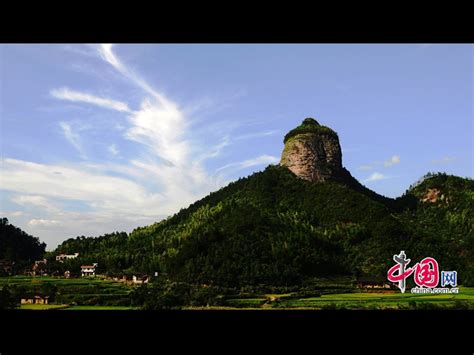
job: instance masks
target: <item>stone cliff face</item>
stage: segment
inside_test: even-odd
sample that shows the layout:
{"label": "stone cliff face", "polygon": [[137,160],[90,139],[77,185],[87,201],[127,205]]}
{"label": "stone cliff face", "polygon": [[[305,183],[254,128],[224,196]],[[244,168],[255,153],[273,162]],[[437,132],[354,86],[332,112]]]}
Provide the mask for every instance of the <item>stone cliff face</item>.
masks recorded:
{"label": "stone cliff face", "polygon": [[338,137],[336,133],[327,127],[321,126],[318,122],[311,118],[306,118],[301,125],[288,133],[285,138],[285,145],[281,159],[280,164],[286,167],[299,177],[306,180],[314,182],[321,182],[329,180],[341,180],[345,176],[347,171],[342,166],[342,155]]}

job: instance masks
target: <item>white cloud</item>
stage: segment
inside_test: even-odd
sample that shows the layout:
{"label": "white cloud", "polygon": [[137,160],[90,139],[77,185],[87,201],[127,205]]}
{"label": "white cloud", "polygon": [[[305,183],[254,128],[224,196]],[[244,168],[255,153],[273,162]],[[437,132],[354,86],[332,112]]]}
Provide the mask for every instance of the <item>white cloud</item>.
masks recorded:
{"label": "white cloud", "polygon": [[[52,250],[61,242],[68,238],[74,238],[81,235],[88,236],[96,236],[117,231],[121,231],[130,232],[137,227],[141,226],[145,226],[162,219],[167,215],[144,216],[139,214],[108,212],[109,211],[75,212],[68,211],[46,217],[41,219],[57,221],[58,222],[48,225],[42,224],[37,222],[29,223],[29,219],[25,220],[23,229],[28,233],[39,238],[47,244],[47,250]],[[14,225],[16,225],[21,220],[17,220]]]}
{"label": "white cloud", "polygon": [[[131,113],[128,117],[129,126],[124,133],[125,138],[143,145],[149,150],[139,159],[135,159],[130,162],[135,166],[139,167],[151,177],[161,189],[162,194],[170,198],[169,205],[175,205],[175,200],[181,200],[182,208],[186,201],[192,202],[196,199],[221,186],[223,179],[210,177],[200,164],[206,159],[216,157],[230,142],[225,138],[217,145],[203,150],[202,146],[209,146],[208,142],[198,142],[190,138],[190,118],[185,115],[187,111],[161,93],[152,88],[145,80],[126,66],[115,54],[112,45],[105,44],[98,47],[100,56],[133,83],[142,89],[150,96],[143,99],[139,110]],[[157,156],[163,160],[158,163],[154,162]],[[208,136],[203,137],[207,140]]]}
{"label": "white cloud", "polygon": [[387,179],[387,177],[381,173],[375,172],[368,177],[368,178],[363,181],[366,182],[372,182],[381,180],[386,179]]}
{"label": "white cloud", "polygon": [[128,139],[142,144],[148,147],[154,155],[157,155],[172,165],[182,166],[187,160],[189,151],[188,148],[189,143],[184,138],[187,128],[183,114],[176,105],[170,103],[164,106],[147,98],[142,103],[140,109],[129,116],[129,120],[131,127],[126,131],[125,136]]}
{"label": "white cloud", "polygon": [[393,155],[390,159],[384,162],[384,166],[386,167],[390,167],[392,166],[400,163],[400,157],[397,155]]}
{"label": "white cloud", "polygon": [[358,169],[362,171],[369,171],[373,169],[374,167],[371,165],[363,165],[358,168]]}
{"label": "white cloud", "polygon": [[41,191],[42,195],[55,198],[84,201],[98,207],[111,210],[128,211],[141,210],[141,206],[146,206],[146,202],[154,199],[153,194],[147,194],[145,190],[135,182],[122,178],[104,175],[78,167],[70,167],[40,164],[12,159],[3,159],[2,188],[8,190],[34,195]]}
{"label": "white cloud", "polygon": [[74,147],[80,154],[81,157],[84,158],[86,157],[81,142],[79,134],[73,131],[71,124],[67,122],[59,122],[59,124],[62,130],[65,137]]}
{"label": "white cloud", "polygon": [[113,51],[113,44],[102,44],[98,46],[98,51],[101,58],[111,65],[118,71],[149,94],[153,96],[159,103],[165,107],[169,104],[168,99],[163,95],[155,90],[143,79],[138,75],[123,64],[115,54]]}
{"label": "white cloud", "polygon": [[243,169],[249,167],[265,164],[277,163],[279,160],[277,157],[268,155],[262,155],[260,156],[255,158],[233,163],[228,164],[217,169],[216,172],[218,172],[227,169],[232,168],[232,170],[238,170]]}
{"label": "white cloud", "polygon": [[206,160],[207,159],[214,158],[218,157],[221,153],[223,149],[231,144],[231,142],[228,136],[226,136],[222,138],[221,142],[202,154],[197,158],[197,162],[201,162]]}
{"label": "white cloud", "polygon": [[96,96],[86,93],[71,90],[67,88],[62,88],[60,89],[55,89],[51,90],[50,94],[54,97],[58,99],[66,100],[76,102],[82,102],[91,104],[99,106],[105,108],[122,112],[131,112],[131,111],[127,104],[122,102]]}
{"label": "white cloud", "polygon": [[117,156],[119,154],[119,150],[117,148],[115,144],[110,144],[112,145],[108,146],[108,150],[112,155]]}
{"label": "white cloud", "polygon": [[[379,166],[383,165],[381,161],[373,161],[372,163],[359,166],[358,170],[363,171],[369,171],[374,169],[378,166]],[[392,166],[400,163],[400,156],[396,155],[393,155],[392,157],[384,162],[383,163],[384,167],[390,167]]]}
{"label": "white cloud", "polygon": [[49,200],[43,196],[37,195],[16,195],[12,197],[11,196],[10,200],[15,203],[22,206],[27,207],[33,206],[35,207],[39,207],[45,210],[55,212],[59,209]]}
{"label": "white cloud", "polygon": [[441,165],[445,165],[450,164],[456,160],[458,158],[446,156],[440,159],[432,160],[433,165],[434,164]]}
{"label": "white cloud", "polygon": [[25,212],[23,211],[14,211],[10,212],[6,211],[0,211],[0,215],[3,216],[5,216],[9,218],[11,217],[9,216],[14,217],[20,217],[25,215]]}
{"label": "white cloud", "polygon": [[[215,131],[213,127],[187,117],[190,112],[151,87],[145,80],[126,66],[115,54],[112,45],[89,46],[105,61],[132,83],[144,91],[138,111],[131,110],[128,103],[64,88],[51,91],[51,95],[59,99],[98,106],[116,111],[126,116],[127,120],[111,123],[110,128],[120,131],[124,139],[138,143],[131,151],[136,152],[136,156],[121,164],[113,163],[93,163],[85,160],[80,163],[38,163],[6,158],[2,160],[1,188],[16,193],[13,198],[25,206],[32,206],[28,211],[28,216],[17,216],[29,232],[47,242],[49,249],[64,238],[80,235],[96,235],[117,230],[130,231],[139,225],[147,225],[171,214],[221,187],[227,182],[223,173],[209,174],[202,164],[203,160],[217,157],[232,142],[227,135]],[[83,155],[87,141],[77,133],[84,129],[82,122],[60,122],[64,136]],[[278,158],[266,154],[256,158],[230,164],[220,169],[226,173],[252,166],[278,162]],[[81,204],[81,211],[65,211],[52,204],[53,200],[69,201],[71,207],[76,203]],[[273,134],[273,130],[236,137],[240,140]],[[119,153],[116,144],[111,144],[106,148],[113,156]],[[227,130],[233,127],[229,122],[222,123]],[[216,142],[210,141],[211,137],[225,137]]]}
{"label": "white cloud", "polygon": [[28,223],[30,226],[34,226],[47,227],[56,226],[60,224],[59,221],[55,220],[39,219],[33,219],[28,222]]}
{"label": "white cloud", "polygon": [[238,136],[233,139],[237,140],[243,140],[257,138],[273,135],[279,132],[277,130],[273,130],[271,131],[259,132],[255,133],[251,133]]}

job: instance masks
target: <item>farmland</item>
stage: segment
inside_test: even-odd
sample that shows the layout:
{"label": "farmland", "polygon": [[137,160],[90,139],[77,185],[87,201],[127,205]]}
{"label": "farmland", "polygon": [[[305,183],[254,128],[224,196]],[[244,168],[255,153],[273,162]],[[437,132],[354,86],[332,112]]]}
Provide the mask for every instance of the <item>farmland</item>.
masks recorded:
{"label": "farmland", "polygon": [[460,287],[460,294],[455,294],[431,295],[421,294],[401,293],[363,292],[345,293],[327,294],[316,297],[298,298],[290,294],[282,295],[264,295],[261,297],[244,299],[240,298],[226,300],[229,306],[240,308],[267,309],[355,309],[371,309],[375,310],[392,309],[474,309],[474,288]]}
{"label": "farmland", "polygon": [[36,295],[50,295],[50,305],[21,305],[20,309],[54,309],[58,308],[63,309],[69,305],[69,308],[78,307],[102,307],[128,307],[130,303],[129,295],[132,288],[122,283],[102,279],[98,278],[70,279],[54,277],[36,277],[17,276],[11,277],[0,278],[0,287],[7,285],[12,289],[19,298],[30,298]]}
{"label": "farmland", "polygon": [[[347,309],[351,310],[430,309],[474,309],[474,287],[460,287],[460,294],[411,294],[408,289],[404,295],[397,291],[385,292],[361,292],[355,288],[350,289],[346,284],[338,287],[329,282],[321,292],[313,295],[294,292],[266,294],[240,294],[233,296],[226,296],[220,306],[187,306],[182,308],[189,310],[296,310],[300,309],[311,310],[340,310]],[[54,291],[55,295],[48,305],[34,304],[25,304],[20,306],[19,310],[113,310],[118,311],[140,309],[131,306],[130,297],[133,287],[119,282],[97,278],[85,279],[71,279],[52,277],[36,277],[17,276],[0,278],[0,287],[6,285],[15,290],[17,295],[31,295]]]}

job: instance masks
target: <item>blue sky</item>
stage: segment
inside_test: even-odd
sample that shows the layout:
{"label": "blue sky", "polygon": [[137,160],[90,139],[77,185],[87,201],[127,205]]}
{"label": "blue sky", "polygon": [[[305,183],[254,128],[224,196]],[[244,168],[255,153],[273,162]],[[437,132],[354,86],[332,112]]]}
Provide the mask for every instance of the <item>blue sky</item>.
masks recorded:
{"label": "blue sky", "polygon": [[396,198],[427,171],[440,171],[473,178],[473,45],[289,45],[186,44],[181,45],[0,45],[0,87],[1,143],[0,212],[14,224],[45,241],[50,250],[63,240],[80,235],[97,235],[118,230],[130,231],[134,228],[152,223],[176,212],[198,199],[236,179],[264,169],[269,164],[278,162],[282,151],[284,134],[309,116],[338,131],[343,152],[343,164],[359,181],[380,194]]}

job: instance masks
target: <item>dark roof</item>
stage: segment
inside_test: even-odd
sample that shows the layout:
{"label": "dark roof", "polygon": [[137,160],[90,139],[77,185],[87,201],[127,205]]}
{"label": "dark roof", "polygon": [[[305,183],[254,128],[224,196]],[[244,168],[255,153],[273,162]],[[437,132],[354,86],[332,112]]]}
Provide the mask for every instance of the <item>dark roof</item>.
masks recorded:
{"label": "dark roof", "polygon": [[357,277],[357,282],[389,282],[386,278],[378,276],[362,276],[358,278]]}

